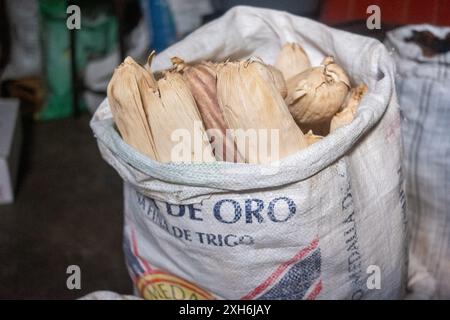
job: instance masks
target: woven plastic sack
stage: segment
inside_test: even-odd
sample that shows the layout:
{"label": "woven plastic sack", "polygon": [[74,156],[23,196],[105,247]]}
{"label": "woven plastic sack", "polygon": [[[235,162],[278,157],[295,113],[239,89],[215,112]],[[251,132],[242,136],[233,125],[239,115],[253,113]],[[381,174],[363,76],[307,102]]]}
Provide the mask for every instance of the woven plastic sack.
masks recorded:
{"label": "woven plastic sack", "polygon": [[450,32],[450,28],[439,28],[428,25],[413,25],[396,29],[388,34],[386,43],[392,50],[398,71],[396,80],[403,119],[402,123],[405,151],[405,176],[407,184],[408,214],[410,218],[411,252],[433,277],[434,281],[426,281],[420,285],[421,291],[431,293],[436,286],[435,298],[450,299],[450,135],[450,52],[427,56],[416,43],[405,41],[413,35],[413,31],[429,31],[443,40]]}
{"label": "woven plastic sack", "polygon": [[135,296],[129,295],[125,295],[110,291],[95,291],[79,298],[78,300],[141,300],[141,298]]}
{"label": "woven plastic sack", "polygon": [[138,293],[146,299],[391,299],[403,298],[407,270],[405,238],[406,226],[401,156],[400,120],[394,85],[394,65],[384,46],[375,40],[332,29],[316,22],[274,10],[236,7],[217,20],[211,22],[157,56],[154,66],[159,70],[170,66],[170,57],[175,55],[190,61],[209,59],[244,58],[255,54],[271,64],[283,43],[295,40],[303,45],[314,64],[319,64],[324,55],[332,53],[356,83],[366,82],[370,90],[363,100],[354,121],[306,149],[282,160],[276,165],[255,165],[217,162],[208,164],[164,164],[153,161],[124,143],[114,126],[107,100],[102,103],[90,122],[103,157],[118,172],[125,182],[125,228],[124,245],[128,267]]}

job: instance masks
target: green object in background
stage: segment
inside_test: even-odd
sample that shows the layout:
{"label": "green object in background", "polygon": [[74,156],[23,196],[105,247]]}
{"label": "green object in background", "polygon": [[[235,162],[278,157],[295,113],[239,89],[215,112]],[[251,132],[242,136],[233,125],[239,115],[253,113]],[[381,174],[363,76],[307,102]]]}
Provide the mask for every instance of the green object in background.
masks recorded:
{"label": "green object in background", "polygon": [[[72,96],[71,62],[70,47],[70,31],[66,25],[67,16],[66,11],[68,5],[66,1],[56,0],[39,0],[39,8],[41,19],[41,30],[43,54],[43,67],[47,91],[45,103],[41,111],[35,117],[42,120],[62,118],[71,116],[74,110]],[[85,1],[71,1],[80,7],[81,15],[81,28],[75,31],[75,44],[77,73],[80,79],[89,60],[102,57],[110,53],[117,48],[118,30],[117,21],[112,13],[112,1]],[[82,110],[86,108],[80,92],[78,108]]]}

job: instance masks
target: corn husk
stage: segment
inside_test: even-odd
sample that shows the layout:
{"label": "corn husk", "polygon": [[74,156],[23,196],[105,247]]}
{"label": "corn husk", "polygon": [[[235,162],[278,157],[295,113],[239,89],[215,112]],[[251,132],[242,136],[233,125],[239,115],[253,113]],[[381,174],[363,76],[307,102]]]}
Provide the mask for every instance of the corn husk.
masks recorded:
{"label": "corn husk", "polygon": [[305,134],[305,138],[307,142],[308,146],[313,144],[315,143],[323,138],[323,136],[314,134],[312,130],[310,130]]}
{"label": "corn husk", "polygon": [[361,84],[351,89],[346,98],[340,109],[341,112],[345,109],[350,109],[355,115],[356,113],[359,105],[363,97],[367,92],[368,88],[366,84]]}
{"label": "corn husk", "polygon": [[306,124],[322,123],[330,120],[336,113],[344,101],[350,87],[350,82],[344,70],[338,65],[334,61],[333,57],[326,57],[321,66],[311,68],[295,76],[287,81],[288,95],[285,99],[291,113],[296,121],[299,125]]}
{"label": "corn husk", "polygon": [[220,161],[239,162],[244,162],[243,158],[239,153],[232,137],[227,137],[226,132],[228,128],[222,110],[217,99],[216,76],[216,66],[212,63],[205,61],[195,65],[188,65],[181,59],[176,56],[171,59],[174,66],[173,70],[182,74],[195,100],[204,125],[206,129],[216,160]]}
{"label": "corn husk", "polygon": [[267,67],[270,72],[271,79],[270,79],[275,85],[281,96],[284,98],[287,96],[287,87],[285,79],[283,75],[280,70],[273,66],[269,65],[267,65]]}
{"label": "corn husk", "polygon": [[124,141],[155,160],[162,162],[209,162],[214,161],[209,143],[206,136],[204,128],[193,98],[181,75],[173,73],[165,73],[161,79],[155,81],[148,63],[145,69],[137,64],[133,59],[127,58],[116,70],[108,87],[108,97],[115,122]]}
{"label": "corn husk", "polygon": [[364,84],[363,84],[351,89],[344,103],[341,108],[341,111],[334,116],[331,121],[330,126],[330,132],[332,132],[339,128],[348,124],[352,122],[357,112],[359,104],[364,96],[368,91],[368,87]]}
{"label": "corn husk", "polygon": [[310,61],[305,51],[299,44],[295,43],[287,43],[283,45],[283,46],[278,55],[274,64],[276,68],[280,70],[284,77],[286,81],[300,73],[311,67]]}
{"label": "corn husk", "polygon": [[243,144],[241,140],[236,140],[239,152],[244,156],[247,163],[269,163],[290,155],[307,146],[302,132],[295,123],[273,81],[268,81],[271,77],[270,72],[266,65],[260,61],[242,61],[225,63],[218,68],[217,81],[217,92],[219,104],[223,110],[229,128],[236,130],[242,130],[255,133],[258,141],[249,139],[249,143]]}
{"label": "corn husk", "polygon": [[[188,162],[197,163],[214,161],[212,151],[199,113],[197,109],[195,101],[190,92],[189,89],[182,76],[178,73],[168,72],[162,78],[157,81],[158,86],[158,90],[144,92],[144,99],[149,102],[144,104],[149,125],[155,138],[155,143],[158,154],[159,161],[164,162]],[[179,138],[178,142],[175,138]]]}
{"label": "corn husk", "polygon": [[141,89],[149,90],[153,90],[157,85],[152,75],[139,65],[131,58],[127,57],[122,64],[117,67],[109,84],[107,90],[108,99],[113,116],[117,127],[124,141],[137,150],[155,160],[157,160],[156,150],[153,136],[147,121],[147,116],[144,108],[144,104],[141,94]]}

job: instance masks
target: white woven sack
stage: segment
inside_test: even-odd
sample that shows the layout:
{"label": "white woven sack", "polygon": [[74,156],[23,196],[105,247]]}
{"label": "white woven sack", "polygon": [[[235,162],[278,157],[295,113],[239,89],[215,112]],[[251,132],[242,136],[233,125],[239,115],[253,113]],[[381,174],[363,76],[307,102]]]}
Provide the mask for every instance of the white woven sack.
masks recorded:
{"label": "white woven sack", "polygon": [[412,31],[430,31],[438,37],[443,38],[450,32],[450,28],[440,28],[427,25],[412,25],[397,29],[389,33],[386,42],[392,50],[398,72],[396,80],[403,119],[402,126],[405,150],[405,176],[407,184],[408,211],[411,240],[410,248],[418,263],[422,263],[433,277],[435,281],[422,281],[418,295],[430,297],[436,286],[435,298],[450,299],[450,134],[450,52],[438,54],[431,57],[425,56],[417,44],[404,40],[412,36]]}
{"label": "white woven sack", "polygon": [[333,55],[348,72],[354,83],[366,82],[370,90],[363,100],[355,120],[312,146],[280,161],[279,166],[240,164],[218,162],[210,164],[164,164],[153,161],[124,143],[115,129],[107,101],[103,102],[92,119],[91,124],[104,159],[115,168],[125,182],[125,252],[130,273],[140,294],[149,299],[379,299],[403,298],[406,277],[405,212],[401,158],[400,120],[394,85],[394,65],[384,46],[375,40],[332,29],[319,23],[283,12],[245,7],[236,7],[217,20],[211,22],[157,56],[154,65],[158,70],[168,67],[172,56],[179,56],[190,62],[205,59],[220,60],[258,56],[271,64],[282,44],[293,40],[302,44],[316,66],[327,53]]}

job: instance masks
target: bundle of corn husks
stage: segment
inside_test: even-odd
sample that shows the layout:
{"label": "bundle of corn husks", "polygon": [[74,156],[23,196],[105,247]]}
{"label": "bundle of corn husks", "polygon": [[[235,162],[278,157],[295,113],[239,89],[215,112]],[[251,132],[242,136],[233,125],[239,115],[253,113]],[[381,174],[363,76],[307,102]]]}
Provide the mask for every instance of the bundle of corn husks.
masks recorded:
{"label": "bundle of corn husks", "polygon": [[174,72],[166,72],[160,80],[155,80],[149,68],[145,69],[137,64],[132,58],[128,57],[116,70],[108,86],[108,99],[117,126],[124,140],[139,151],[160,162],[209,162],[214,160],[196,104],[182,76]]}
{"label": "bundle of corn husks", "polygon": [[343,68],[337,64],[331,56],[325,57],[320,66],[311,67],[308,56],[298,44],[290,43],[282,47],[275,65],[285,72],[288,94],[285,100],[293,117],[299,126],[304,132],[308,132],[308,141],[313,143],[319,140],[317,137],[323,136],[352,121],[355,115],[360,101],[367,90],[367,86],[363,84],[352,89],[349,78]]}
{"label": "bundle of corn husks", "polygon": [[[296,124],[283,100],[270,68],[261,62],[247,60],[249,61],[227,62],[219,67],[217,78],[217,91],[219,103],[229,127],[235,130],[243,130],[244,134],[250,131],[250,135],[244,136],[236,135],[238,149],[244,157],[247,163],[269,163],[280,159],[306,147],[307,143],[302,132]],[[253,133],[258,139],[252,139],[252,130],[256,130]]]}
{"label": "bundle of corn husks", "polygon": [[157,80],[151,69],[152,53],[145,68],[139,65],[130,56],[117,68],[108,87],[108,97],[117,128],[125,141],[140,152],[159,162],[201,162],[222,161],[266,164],[282,159],[320,140],[329,133],[353,121],[359,103],[368,88],[362,84],[352,89],[348,76],[332,57],[326,57],[320,66],[312,66],[306,52],[297,43],[287,43],[282,48],[273,66],[266,64],[261,60],[252,58],[247,60],[216,63],[205,61],[195,64],[189,64],[179,57],[172,57],[173,68],[160,73]]}

